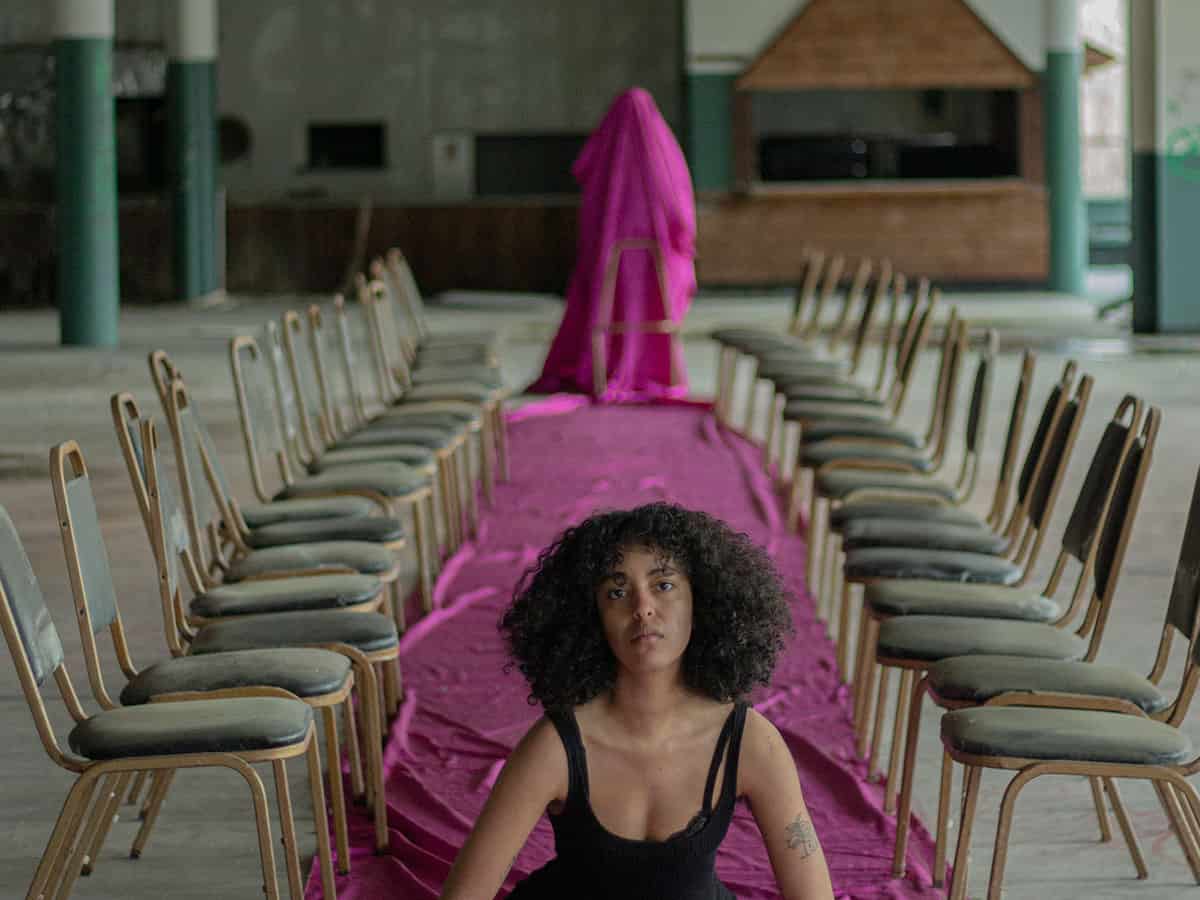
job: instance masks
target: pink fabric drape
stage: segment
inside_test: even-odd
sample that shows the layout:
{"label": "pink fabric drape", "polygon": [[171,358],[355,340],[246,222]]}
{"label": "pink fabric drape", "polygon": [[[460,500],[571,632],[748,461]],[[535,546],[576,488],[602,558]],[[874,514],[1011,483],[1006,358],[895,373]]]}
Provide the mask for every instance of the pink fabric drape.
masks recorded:
{"label": "pink fabric drape", "polygon": [[[683,153],[648,92],[635,87],[617,98],[573,165],[572,172],[582,188],[577,257],[567,295],[565,313],[538,380],[528,389],[534,393],[593,391],[591,332],[602,316],[602,294],[605,270],[611,248],[619,241],[633,239],[654,240],[661,247],[668,284],[665,315],[678,323],[684,319],[696,286],[694,270],[695,212],[692,184]],[[607,340],[607,389],[601,399],[609,402],[685,396],[687,392],[686,370],[682,352],[667,335],[635,332],[609,336]],[[622,254],[611,317],[614,322],[644,322],[664,319],[664,311],[651,252],[629,249]],[[671,384],[672,354],[680,380]]]}

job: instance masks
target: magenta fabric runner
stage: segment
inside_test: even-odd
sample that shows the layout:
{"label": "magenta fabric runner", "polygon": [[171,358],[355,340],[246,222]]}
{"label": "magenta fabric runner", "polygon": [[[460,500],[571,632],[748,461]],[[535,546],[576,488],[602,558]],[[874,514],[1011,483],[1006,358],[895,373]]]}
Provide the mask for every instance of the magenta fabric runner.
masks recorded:
{"label": "magenta fabric runner", "polygon": [[[371,826],[360,806],[351,809],[352,874],[338,880],[339,896],[348,900],[434,898],[508,753],[541,712],[526,702],[526,688],[518,673],[504,674],[505,654],[495,625],[520,573],[560,530],[601,508],[623,508],[660,499],[710,511],[768,547],[797,598],[792,609],[798,633],[780,662],[773,685],[753,695],[754,706],[778,726],[794,754],[809,807],[827,856],[838,898],[917,898],[942,896],[928,887],[934,848],[927,832],[914,822],[907,878],[890,878],[894,820],[882,813],[882,786],[863,782],[864,766],[854,758],[846,690],[835,674],[834,650],[803,591],[804,542],[783,527],[781,506],[762,472],[759,450],[718,428],[706,406],[684,403],[643,406],[591,406],[583,398],[557,396],[511,414],[512,481],[498,485],[495,507],[484,516],[480,539],[451,558],[437,584],[435,611],[409,628],[400,645],[406,695],[385,754],[391,852],[375,856]],[[718,858],[718,874],[741,900],[777,897],[773,877],[760,836],[745,803],[740,803]],[[544,817],[516,862],[505,890],[552,856],[552,832]],[[320,898],[319,879],[309,879],[307,898]]]}
{"label": "magenta fabric runner", "polygon": [[[662,250],[669,289],[665,302],[667,317],[682,322],[696,287],[693,263],[696,225],[693,191],[688,168],[679,144],[647,91],[634,87],[616,99],[574,163],[572,173],[582,188],[576,261],[568,289],[563,319],[552,343],[539,379],[528,389],[533,393],[576,391],[593,393],[591,331],[600,319],[602,287],[610,249],[618,240],[654,239]],[[687,396],[686,367],[681,347],[662,334],[627,333],[609,336],[607,346],[607,388],[601,400],[611,402]],[[611,317],[612,322],[643,322],[664,319],[664,309],[651,256],[646,250],[628,250],[622,254]],[[671,385],[671,361],[673,353],[681,381]]]}

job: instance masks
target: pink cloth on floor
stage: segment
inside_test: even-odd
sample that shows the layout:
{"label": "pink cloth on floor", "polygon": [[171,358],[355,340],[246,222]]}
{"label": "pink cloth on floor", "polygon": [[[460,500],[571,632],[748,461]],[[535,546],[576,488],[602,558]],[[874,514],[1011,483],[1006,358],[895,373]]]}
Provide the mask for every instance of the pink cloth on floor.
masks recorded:
{"label": "pink cloth on floor", "polygon": [[[805,541],[784,527],[782,506],[761,468],[761,451],[718,428],[706,407],[693,402],[631,407],[570,404],[560,397],[527,406],[511,422],[512,481],[497,485],[495,507],[485,514],[479,539],[451,559],[438,583],[436,610],[410,627],[400,644],[406,699],[392,727],[385,758],[390,847],[384,856],[373,853],[373,827],[361,806],[351,807],[352,874],[337,881],[342,900],[433,900],[511,750],[541,712],[526,702],[527,687],[517,672],[504,672],[506,657],[496,625],[520,574],[560,530],[601,508],[623,508],[662,499],[709,511],[769,548],[795,598],[792,609],[797,633],[780,659],[772,685],[752,695],[754,706],[778,726],[795,758],[805,796],[825,851],[838,898],[930,898],[942,895],[929,887],[933,850],[929,835],[914,818],[906,878],[890,876],[895,822],[882,812],[882,785],[865,782],[865,767],[854,755],[847,692],[837,677],[833,648],[804,588]],[[762,839],[746,805],[740,802],[717,862],[717,873],[741,900],[764,900],[778,896]],[[544,816],[516,862],[501,894],[552,856],[554,839]],[[311,900],[321,897],[315,868],[306,895]]]}
{"label": "pink cloth on floor", "polygon": [[[648,92],[637,87],[619,95],[571,168],[582,189],[576,262],[568,290],[563,320],[549,350],[540,378],[528,389],[533,393],[593,392],[592,330],[602,315],[603,280],[610,250],[621,239],[653,239],[662,249],[669,293],[666,302],[666,317],[682,323],[696,286],[694,270],[695,208],[690,175],[681,149]],[[607,337],[607,388],[601,400],[615,402],[685,396],[688,388],[682,349],[666,335],[631,332]],[[626,250],[621,257],[611,321],[644,322],[664,319],[664,310],[651,253],[645,250]],[[681,381],[671,384],[672,355]]]}

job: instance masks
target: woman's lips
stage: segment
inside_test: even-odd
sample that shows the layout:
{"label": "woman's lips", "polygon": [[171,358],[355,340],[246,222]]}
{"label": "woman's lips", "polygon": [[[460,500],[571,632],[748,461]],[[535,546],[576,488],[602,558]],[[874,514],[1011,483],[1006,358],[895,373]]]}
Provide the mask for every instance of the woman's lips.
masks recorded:
{"label": "woman's lips", "polygon": [[637,635],[633,638],[633,643],[652,643],[656,642],[664,637],[660,632],[645,632]]}

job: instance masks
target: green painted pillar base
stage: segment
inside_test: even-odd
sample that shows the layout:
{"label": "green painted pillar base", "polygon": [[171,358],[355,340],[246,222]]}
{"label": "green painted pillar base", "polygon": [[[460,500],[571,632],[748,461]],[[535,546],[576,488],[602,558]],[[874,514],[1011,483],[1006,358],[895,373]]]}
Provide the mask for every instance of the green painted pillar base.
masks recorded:
{"label": "green painted pillar base", "polygon": [[1087,259],[1086,210],[1082,187],[1079,83],[1081,56],[1079,52],[1047,52],[1044,81],[1046,182],[1048,191],[1050,246],[1049,286],[1053,290],[1082,295],[1085,291]]}
{"label": "green painted pillar base", "polygon": [[1133,328],[1138,333],[1200,333],[1200,295],[1195,287],[1200,281],[1200,255],[1196,251],[1196,236],[1200,231],[1200,168],[1195,164],[1200,155],[1200,128],[1194,136],[1185,136],[1185,153],[1168,155],[1144,151],[1134,153],[1132,160],[1132,263],[1134,274]]}
{"label": "green painted pillar base", "polygon": [[177,299],[191,299],[206,295],[218,289],[220,284],[216,267],[217,245],[216,197],[218,176],[218,156],[216,118],[217,75],[215,61],[172,61],[167,70],[168,141],[168,166],[171,197],[173,270],[173,287]]}
{"label": "green painted pillar base", "polygon": [[695,189],[699,191],[728,191],[733,185],[733,146],[732,135],[734,83],[737,77],[736,73],[723,74],[688,74],[688,152]]}
{"label": "green painted pillar base", "polygon": [[112,67],[112,44],[109,38],[58,38],[55,43],[57,156],[56,171],[57,296],[60,313],[60,337],[64,345],[117,346],[118,340],[119,298],[118,241],[114,107],[111,85]]}
{"label": "green painted pillar base", "polygon": [[1161,179],[1162,161],[1158,154],[1151,152],[1136,152],[1132,155],[1131,176],[1131,264],[1134,275],[1132,324],[1135,332],[1149,334],[1158,333],[1160,329],[1160,239],[1158,190]]}

